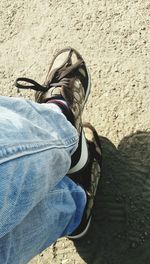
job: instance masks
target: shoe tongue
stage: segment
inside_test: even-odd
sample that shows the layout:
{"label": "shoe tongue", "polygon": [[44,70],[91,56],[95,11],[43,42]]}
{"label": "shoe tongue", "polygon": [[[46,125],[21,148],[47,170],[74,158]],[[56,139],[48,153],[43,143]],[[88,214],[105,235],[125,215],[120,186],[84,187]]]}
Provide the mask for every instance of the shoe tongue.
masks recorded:
{"label": "shoe tongue", "polygon": [[44,98],[47,100],[51,98],[61,98],[62,96],[61,92],[62,88],[61,86],[59,87],[53,87],[50,89],[44,94]]}
{"label": "shoe tongue", "polygon": [[57,97],[58,95],[58,97],[62,96],[61,93],[62,86],[61,88],[61,86],[59,87],[54,87],[49,90],[51,93],[51,97]]}

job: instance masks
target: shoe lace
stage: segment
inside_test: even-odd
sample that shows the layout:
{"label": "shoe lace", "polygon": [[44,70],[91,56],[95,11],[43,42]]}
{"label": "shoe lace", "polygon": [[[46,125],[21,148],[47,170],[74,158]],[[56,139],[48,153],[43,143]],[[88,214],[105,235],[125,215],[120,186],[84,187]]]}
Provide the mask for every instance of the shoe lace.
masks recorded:
{"label": "shoe lace", "polygon": [[65,65],[65,69],[63,68],[59,68],[55,70],[54,71],[51,76],[49,81],[48,81],[42,85],[32,79],[24,77],[20,77],[16,79],[15,84],[19,92],[19,89],[31,89],[37,91],[43,92],[47,92],[50,88],[55,87],[60,87],[69,88],[69,75],[74,73],[78,68],[80,66],[83,64],[83,61],[81,60],[72,65],[67,67]]}

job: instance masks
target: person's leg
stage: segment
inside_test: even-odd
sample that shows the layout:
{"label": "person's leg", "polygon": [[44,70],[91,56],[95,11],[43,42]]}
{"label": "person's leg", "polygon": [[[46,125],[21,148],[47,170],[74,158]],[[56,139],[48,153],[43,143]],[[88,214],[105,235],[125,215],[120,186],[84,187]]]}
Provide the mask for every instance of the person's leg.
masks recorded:
{"label": "person's leg", "polygon": [[[25,78],[18,78],[15,85],[19,88],[30,88],[38,91],[35,98],[38,103],[47,103],[47,105],[41,105],[18,99],[0,98],[0,110],[2,114],[0,121],[2,140],[0,140],[0,161],[1,187],[0,189],[2,198],[0,204],[2,210],[0,216],[1,223],[0,228],[0,238],[4,240],[0,249],[3,254],[3,263],[9,263],[15,260],[20,263],[24,263],[29,259],[54,241],[60,236],[67,235],[72,239],[76,239],[82,237],[87,231],[90,225],[94,199],[96,192],[100,175],[101,157],[101,149],[98,136],[94,130],[90,128],[90,136],[88,141],[85,136],[81,118],[83,109],[88,97],[90,90],[90,76],[84,61],[78,52],[71,48],[67,48],[59,53],[52,62],[44,85],[39,84],[33,80]],[[51,210],[44,210],[45,214],[45,219],[50,219],[49,226],[43,221],[45,228],[46,236],[42,232],[41,242],[37,239],[38,248],[35,244],[32,251],[32,245],[39,227],[34,219],[40,220],[40,215],[43,214],[43,206],[40,210],[39,204],[44,203],[47,196],[51,199],[46,201],[46,206],[49,201]],[[59,60],[59,55],[66,55],[65,61],[57,68],[55,62]],[[26,248],[26,258],[22,250],[28,238],[29,240],[28,247],[31,249]],[[20,243],[18,254],[23,255],[18,258],[16,251],[17,243]],[[67,173],[75,183],[63,176]],[[27,86],[19,83],[20,81],[27,82]],[[31,225],[27,220],[31,215]],[[35,209],[39,212],[36,217]],[[31,236],[24,235],[31,232]],[[51,231],[50,237],[47,230]],[[55,65],[56,69],[52,70]],[[83,188],[79,187],[80,183]]]}
{"label": "person's leg", "polygon": [[[69,170],[71,155],[76,148],[78,143],[78,136],[76,130],[59,110],[57,111],[53,110],[50,105],[42,105],[21,99],[14,98],[0,97],[0,181],[0,237],[1,239],[10,232],[23,221],[28,214],[48,195],[63,178]],[[72,216],[72,203],[70,203],[70,216]],[[50,213],[53,217],[53,206]],[[60,196],[58,191],[58,200],[61,200]],[[61,234],[64,230],[64,226],[62,226]],[[61,230],[61,223],[59,223],[60,227]],[[53,237],[51,239],[53,242]]]}

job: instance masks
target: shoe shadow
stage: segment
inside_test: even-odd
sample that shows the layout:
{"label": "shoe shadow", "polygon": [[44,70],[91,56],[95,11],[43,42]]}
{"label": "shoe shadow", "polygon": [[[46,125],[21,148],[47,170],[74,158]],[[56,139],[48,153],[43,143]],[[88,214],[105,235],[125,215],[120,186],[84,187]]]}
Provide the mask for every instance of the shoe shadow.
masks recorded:
{"label": "shoe shadow", "polygon": [[136,133],[124,138],[119,144],[118,149],[106,138],[100,137],[103,153],[102,174],[96,198],[92,222],[88,233],[82,240],[74,242],[75,247],[83,260],[88,264],[150,264],[150,180],[150,133],[146,132],[138,132]]}

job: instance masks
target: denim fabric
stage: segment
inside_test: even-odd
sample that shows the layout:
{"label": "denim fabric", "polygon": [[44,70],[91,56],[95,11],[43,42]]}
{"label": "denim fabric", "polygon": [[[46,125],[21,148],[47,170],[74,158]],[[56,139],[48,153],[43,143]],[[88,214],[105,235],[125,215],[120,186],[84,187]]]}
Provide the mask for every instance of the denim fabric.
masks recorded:
{"label": "denim fabric", "polygon": [[22,264],[26,263],[34,256],[50,245],[60,237],[69,234],[79,225],[86,202],[86,195],[82,188],[71,181],[66,175],[69,169],[71,162],[71,157],[78,145],[78,137],[76,129],[67,120],[58,108],[50,104],[39,104],[26,100],[18,98],[0,97],[0,264]]}

